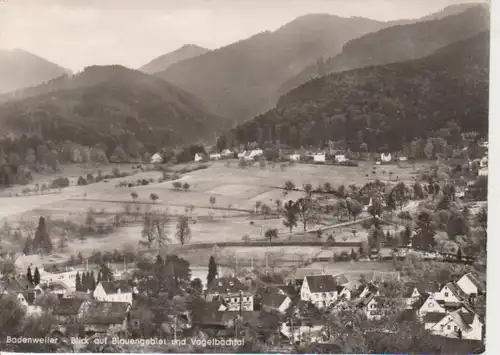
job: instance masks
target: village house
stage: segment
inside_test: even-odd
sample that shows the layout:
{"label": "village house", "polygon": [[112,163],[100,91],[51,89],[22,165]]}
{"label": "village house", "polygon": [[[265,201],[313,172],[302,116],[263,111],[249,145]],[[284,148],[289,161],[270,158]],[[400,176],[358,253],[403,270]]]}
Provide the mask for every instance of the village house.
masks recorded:
{"label": "village house", "polygon": [[[459,312],[459,310],[451,313],[443,315],[444,316],[431,327],[432,321],[428,321],[425,328],[434,334],[440,336],[450,338],[474,340],[483,341],[483,324],[480,320],[477,314]],[[438,318],[437,313],[433,321]]]}
{"label": "village house", "polygon": [[483,167],[478,170],[478,176],[488,176],[488,169],[487,167]]}
{"label": "village house", "polygon": [[203,155],[200,153],[196,153],[194,157],[194,161],[197,162],[199,162],[203,160]]}
{"label": "village house", "polygon": [[246,151],[242,158],[245,160],[250,161],[252,161],[259,157],[263,155],[263,150],[261,149],[253,149],[255,150],[247,151]]}
{"label": "village house", "polygon": [[263,292],[262,299],[262,304],[261,302],[262,309],[269,311],[274,311],[282,313],[285,313],[291,304],[291,299],[280,289],[276,288],[272,288],[269,290]]}
{"label": "village house", "polygon": [[150,162],[152,163],[150,164],[161,164],[163,162],[163,158],[162,157],[159,153],[155,153],[151,158]]}
{"label": "village house", "polygon": [[352,297],[352,291],[346,286],[337,285],[337,289],[338,299],[343,299],[350,300]]}
{"label": "village house", "polygon": [[447,305],[453,305],[460,304],[468,298],[467,296],[460,288],[455,282],[449,282],[443,286],[439,292],[434,293],[434,298],[442,305],[446,308]]}
{"label": "village house", "polygon": [[343,154],[338,154],[336,155],[335,156],[335,162],[338,163],[342,163],[347,161],[347,159],[345,155]]}
{"label": "village house", "polygon": [[131,286],[125,281],[115,281],[111,282],[107,281],[101,281],[96,287],[93,293],[94,298],[98,301],[125,303],[132,304],[133,300],[133,291]]}
{"label": "village house", "polygon": [[91,303],[90,301],[84,299],[72,298],[61,298],[53,311],[53,315],[58,319],[61,324],[74,324],[78,322],[86,313]]}
{"label": "village house", "polygon": [[421,318],[426,314],[429,313],[440,313],[444,314],[446,313],[446,309],[436,300],[433,294],[425,294],[422,299],[421,301],[421,305],[416,306],[417,310],[417,316]]}
{"label": "village house", "polygon": [[247,288],[241,281],[234,277],[224,277],[213,280],[208,286],[206,292],[206,298],[208,302],[220,298],[223,300],[229,311],[240,311],[238,310],[250,311],[254,311],[254,298],[252,293],[248,292]]}
{"label": "village house", "polygon": [[486,287],[485,282],[479,280],[475,275],[471,273],[467,273],[462,276],[456,283],[465,294],[469,296],[474,295],[481,295],[486,293]]}
{"label": "village house", "polygon": [[313,154],[313,161],[317,163],[322,163],[326,162],[326,154],[324,153],[317,153]]}
{"label": "village house", "polygon": [[380,161],[383,163],[390,163],[392,160],[392,155],[389,153],[381,153],[380,157]]}
{"label": "village house", "polygon": [[407,309],[413,309],[414,307],[420,300],[423,296],[416,287],[409,287],[403,294],[403,296],[405,300],[405,304]]}
{"label": "village house", "polygon": [[408,160],[406,156],[400,156],[399,159],[399,161],[407,161]]}
{"label": "village house", "polygon": [[319,275],[315,276],[305,276],[300,292],[301,300],[306,302],[308,301],[314,304],[317,308],[321,308],[330,306],[338,297],[337,289],[337,285],[333,276],[331,275]]}
{"label": "village house", "polygon": [[238,159],[243,159],[247,153],[247,151],[245,150],[241,151],[240,151],[237,156],[238,156]]}
{"label": "village house", "polygon": [[209,156],[210,160],[220,160],[222,157],[222,155],[218,153],[211,153]]}
{"label": "village house", "polygon": [[289,160],[292,161],[296,161],[294,162],[300,161],[300,154],[290,154],[289,156]]}
{"label": "village house", "polygon": [[224,149],[221,153],[222,157],[226,158],[230,158],[234,156],[234,154],[231,150],[227,149]]}
{"label": "village house", "polygon": [[34,290],[37,296],[48,293],[55,294],[59,296],[63,297],[70,293],[71,289],[64,283],[56,281],[55,281],[48,284],[43,284],[41,283],[34,288]]}
{"label": "village house", "polygon": [[2,283],[0,289],[2,294],[7,294],[15,296],[20,305],[26,310],[26,316],[41,314],[42,309],[34,303],[37,296],[35,289],[31,283],[27,279],[25,275],[19,275],[21,276],[12,277],[3,282]]}
{"label": "village house", "polygon": [[129,302],[94,302],[89,307],[85,314],[83,321],[85,332],[87,336],[98,335],[116,335],[125,337],[128,331],[129,313],[131,306]]}
{"label": "village house", "polygon": [[281,324],[280,331],[283,335],[289,339],[293,339],[293,343],[306,341],[311,343],[318,342],[323,342],[323,333],[324,325],[322,319],[299,319],[296,324],[292,324],[291,321],[284,322]]}
{"label": "village house", "polygon": [[41,274],[40,282],[41,284],[50,286],[51,284],[56,283],[63,284],[72,291],[74,291],[76,286],[76,275],[86,270],[70,270],[68,271],[55,273],[43,272]]}

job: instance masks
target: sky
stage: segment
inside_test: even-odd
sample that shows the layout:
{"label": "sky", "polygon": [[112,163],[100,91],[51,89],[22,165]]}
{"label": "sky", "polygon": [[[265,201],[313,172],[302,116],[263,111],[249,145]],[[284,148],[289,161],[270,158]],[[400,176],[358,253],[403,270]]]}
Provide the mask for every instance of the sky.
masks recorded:
{"label": "sky", "polygon": [[328,13],[344,17],[359,16],[384,21],[398,19],[417,18],[440,10],[449,5],[467,2],[478,2],[478,0],[248,0],[0,0],[0,49],[22,49],[38,55],[73,71],[78,71],[89,65],[121,64],[133,68],[138,68],[158,56],[174,50],[185,44],[195,44],[211,49],[216,49],[266,30],[274,30],[302,15],[310,13]]}

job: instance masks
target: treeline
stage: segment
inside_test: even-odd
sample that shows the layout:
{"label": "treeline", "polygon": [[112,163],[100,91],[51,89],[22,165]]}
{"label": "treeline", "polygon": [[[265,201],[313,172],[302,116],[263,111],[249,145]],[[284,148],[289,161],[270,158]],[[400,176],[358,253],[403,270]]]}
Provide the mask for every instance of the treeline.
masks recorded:
{"label": "treeline", "polygon": [[376,151],[380,149],[399,150],[408,145],[418,144],[420,153],[414,152],[414,158],[427,156],[424,151],[427,138],[442,139],[453,148],[460,146],[461,132],[478,132],[481,137],[487,135],[488,126],[489,34],[483,33],[468,40],[447,47],[426,58],[408,62],[364,68],[327,76],[313,80],[294,90],[281,98],[276,108],[237,127],[227,134],[226,140],[233,145],[250,142],[277,142],[296,148],[303,146],[325,146],[328,141],[345,141],[346,146],[353,151]]}

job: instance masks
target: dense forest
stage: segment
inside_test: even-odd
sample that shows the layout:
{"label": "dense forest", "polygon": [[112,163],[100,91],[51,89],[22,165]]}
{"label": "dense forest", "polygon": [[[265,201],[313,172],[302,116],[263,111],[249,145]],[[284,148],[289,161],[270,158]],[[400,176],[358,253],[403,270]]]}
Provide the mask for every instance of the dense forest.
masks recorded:
{"label": "dense forest", "polygon": [[284,94],[315,77],[320,77],[325,75],[368,66],[388,64],[417,59],[430,55],[439,49],[458,41],[464,40],[489,29],[489,9],[483,5],[478,5],[471,8],[464,9],[459,13],[442,18],[423,19],[414,23],[397,25],[364,35],[348,42],[344,45],[341,53],[337,56],[325,59],[321,59],[305,68],[296,76],[288,80],[280,89],[279,93]]}
{"label": "dense forest", "polygon": [[417,138],[440,137],[453,144],[453,139],[462,132],[476,132],[484,136],[488,129],[489,32],[483,32],[468,39],[448,46],[425,58],[401,63],[370,67],[329,75],[309,82],[281,97],[276,108],[237,127],[224,137],[228,145],[252,142],[277,142],[294,147],[326,145],[328,141],[346,141],[352,151],[376,151],[383,147],[392,150],[400,150],[403,145]]}
{"label": "dense forest", "polygon": [[63,77],[25,92],[27,96],[38,95],[18,100],[11,100],[0,106],[0,120],[3,135],[10,133],[16,136],[23,134],[37,136],[45,142],[61,143],[67,141],[91,147],[104,143],[110,153],[120,144],[128,147],[130,139],[136,141],[151,151],[159,147],[172,146],[205,138],[212,138],[217,128],[224,126],[225,120],[207,112],[203,105],[198,99],[178,88],[158,78],[119,66],[95,67],[87,68],[79,75]]}

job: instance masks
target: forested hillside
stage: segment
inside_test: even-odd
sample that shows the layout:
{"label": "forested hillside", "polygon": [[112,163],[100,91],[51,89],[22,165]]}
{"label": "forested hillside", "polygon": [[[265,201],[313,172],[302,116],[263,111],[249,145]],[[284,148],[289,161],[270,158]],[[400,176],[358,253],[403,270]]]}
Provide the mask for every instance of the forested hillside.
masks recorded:
{"label": "forested hillside", "polygon": [[198,99],[161,79],[119,66],[87,67],[83,72],[72,77],[61,78],[48,85],[33,89],[41,94],[27,99],[9,101],[0,106],[0,123],[2,127],[2,136],[36,135],[45,142],[59,142],[68,141],[88,146],[105,143],[111,153],[118,144],[128,145],[128,141],[132,139],[140,145],[152,150],[213,137],[214,133],[226,123],[223,119],[209,113]]}
{"label": "forested hillside", "polygon": [[[395,63],[425,57],[439,49],[458,41],[463,40],[481,32],[489,29],[489,9],[481,4],[470,8],[454,7],[446,12],[452,14],[445,17],[434,16],[419,22],[394,26],[377,31],[352,40],[343,46],[342,52],[334,57],[320,60],[304,69],[301,73],[287,81],[279,90],[279,94],[285,94],[294,88],[299,86],[313,78],[329,74],[368,66]],[[456,14],[461,8],[462,12]]]}
{"label": "forested hillside", "polygon": [[158,73],[158,76],[182,88],[203,100],[213,112],[240,122],[273,107],[278,97],[277,90],[284,81],[297,74],[306,66],[322,56],[332,56],[339,53],[343,45],[349,40],[384,27],[385,23],[363,18],[345,18],[324,14],[313,14],[300,17],[273,32],[264,32],[193,58],[172,65],[165,71]]}
{"label": "forested hillside", "polygon": [[385,146],[391,149],[397,149],[415,138],[442,135],[449,140],[461,131],[476,131],[483,134],[487,133],[488,123],[489,32],[483,32],[468,39],[446,47],[425,58],[401,63],[363,68],[326,76],[309,82],[281,97],[276,108],[237,127],[227,137],[228,141],[238,143],[276,141],[296,147],[312,145],[318,146],[329,141],[346,140],[352,150],[366,149],[373,151]]}

